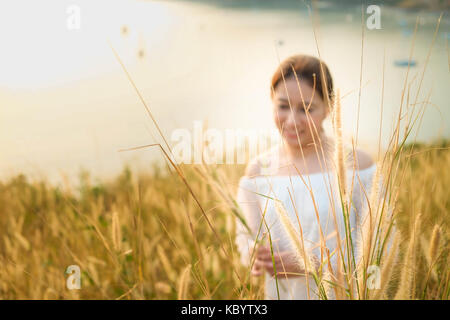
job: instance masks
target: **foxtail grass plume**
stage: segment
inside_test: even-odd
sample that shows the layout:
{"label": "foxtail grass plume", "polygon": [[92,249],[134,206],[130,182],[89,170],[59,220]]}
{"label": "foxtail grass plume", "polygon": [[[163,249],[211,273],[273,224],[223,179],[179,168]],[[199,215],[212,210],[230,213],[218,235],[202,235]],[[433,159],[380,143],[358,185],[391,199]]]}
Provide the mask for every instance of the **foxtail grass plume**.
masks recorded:
{"label": "foxtail grass plume", "polygon": [[369,291],[369,298],[376,300],[382,299],[386,299],[387,289],[388,291],[390,280],[391,282],[394,269],[398,255],[398,249],[400,244],[401,238],[400,233],[396,233],[394,237],[393,243],[387,256],[381,263],[381,276],[380,289],[376,290],[372,295]]}
{"label": "foxtail grass plume", "polygon": [[428,246],[425,245],[425,241],[422,237],[423,248],[428,247],[428,249],[425,253],[425,256],[427,260],[428,264],[429,273],[430,273],[432,278],[437,280],[436,267],[437,259],[439,255],[442,234],[440,226],[436,224],[433,229],[430,241]]}
{"label": "foxtail grass plume", "polygon": [[415,260],[416,238],[417,233],[420,229],[421,216],[419,213],[416,218],[413,226],[411,231],[410,238],[408,243],[407,250],[403,262],[403,267],[401,271],[401,276],[400,281],[398,285],[398,290],[394,298],[396,300],[408,300],[414,298],[414,270]]}
{"label": "foxtail grass plume", "polygon": [[435,261],[438,255],[439,247],[441,236],[441,230],[440,226],[436,224],[434,227],[431,238],[430,243],[429,251],[428,254],[430,262],[431,266]]}
{"label": "foxtail grass plume", "polygon": [[343,141],[342,131],[341,110],[340,92],[339,89],[337,91],[334,110],[333,115],[333,120],[335,136],[336,143],[335,144],[334,158],[335,164],[337,171],[338,184],[342,199],[347,203],[346,169],[344,150]]}
{"label": "foxtail grass plume", "polygon": [[311,273],[315,273],[315,269],[313,267],[313,263],[302,242],[293,225],[287,213],[282,204],[280,200],[275,200],[275,207],[281,222],[285,230],[288,235],[289,239],[295,250],[297,261],[300,267],[306,272]]}
{"label": "foxtail grass plume", "polygon": [[379,209],[380,196],[380,190],[379,186],[381,177],[381,165],[377,165],[376,173],[373,178],[370,193],[368,206],[364,209],[365,213],[363,216],[362,221],[358,221],[358,241],[357,245],[359,258],[357,271],[360,296],[365,296],[366,284],[366,271],[371,262],[371,257],[376,245],[377,239],[376,240],[377,235],[376,228],[380,223]]}
{"label": "foxtail grass plume", "polygon": [[166,274],[169,280],[174,281],[172,280],[176,278],[176,273],[173,268],[162,246],[158,244],[156,247],[157,252],[159,259]]}
{"label": "foxtail grass plume", "polygon": [[334,280],[332,275],[328,269],[323,270],[319,276],[317,272],[320,264],[304,245],[303,241],[297,233],[285,209],[279,200],[275,200],[275,207],[281,222],[287,234],[289,239],[295,250],[298,265],[306,274],[312,276],[319,290],[318,294],[319,298],[328,299],[332,288],[331,282]]}
{"label": "foxtail grass plume", "polygon": [[187,299],[187,293],[189,285],[190,277],[191,265],[189,264],[183,271],[181,274],[179,281],[178,288],[178,294],[177,296],[178,300],[183,300]]}
{"label": "foxtail grass plume", "polygon": [[112,214],[112,222],[111,226],[112,230],[112,237],[113,247],[116,252],[119,252],[121,249],[121,240],[122,238],[119,218],[117,210],[114,210]]}

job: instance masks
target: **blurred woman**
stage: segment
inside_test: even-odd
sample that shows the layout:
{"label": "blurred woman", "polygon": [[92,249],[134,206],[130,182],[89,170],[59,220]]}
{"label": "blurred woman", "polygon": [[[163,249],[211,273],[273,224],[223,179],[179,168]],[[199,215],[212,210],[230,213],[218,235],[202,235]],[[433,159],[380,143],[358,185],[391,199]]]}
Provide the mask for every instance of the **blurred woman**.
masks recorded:
{"label": "blurred woman", "polygon": [[[271,97],[273,104],[273,119],[280,133],[282,142],[249,162],[245,175],[240,179],[237,198],[249,230],[238,220],[236,241],[243,263],[251,267],[251,276],[265,276],[265,299],[319,299],[319,291],[313,274],[317,271],[328,273],[331,281],[342,268],[342,264],[337,262],[346,259],[349,248],[356,244],[356,231],[358,220],[364,210],[364,190],[370,190],[371,180],[376,168],[370,156],[361,150],[346,149],[345,153],[340,155],[346,162],[345,172],[340,175],[346,177],[351,203],[351,212],[349,219],[350,233],[346,232],[346,223],[343,217],[340,193],[337,183],[335,158],[336,140],[324,134],[323,121],[330,115],[334,99],[333,81],[328,68],[320,59],[306,55],[295,55],[283,61],[274,74],[271,83]],[[284,211],[295,230],[297,237],[304,249],[303,257],[280,219],[280,211]],[[328,299],[334,297],[334,291],[326,292]],[[282,208],[277,210],[276,201],[280,201]],[[351,234],[353,240],[344,244]],[[305,261],[306,256],[309,263],[309,271]],[[272,245],[273,255],[270,247],[269,234]]]}

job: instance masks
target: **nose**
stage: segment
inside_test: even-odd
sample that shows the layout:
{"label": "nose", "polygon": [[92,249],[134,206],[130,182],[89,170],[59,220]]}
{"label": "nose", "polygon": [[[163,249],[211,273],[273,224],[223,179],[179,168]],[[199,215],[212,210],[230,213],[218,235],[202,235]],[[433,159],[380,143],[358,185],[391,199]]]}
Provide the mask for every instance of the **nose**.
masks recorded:
{"label": "nose", "polygon": [[295,128],[300,129],[304,126],[305,118],[303,115],[298,114],[295,109],[291,111],[290,111],[286,119],[285,124],[286,128],[291,130],[295,130]]}
{"label": "nose", "polygon": [[292,111],[289,111],[287,118],[285,122],[285,125],[289,128],[294,128],[295,126],[296,119],[295,114],[295,110],[290,110]]}

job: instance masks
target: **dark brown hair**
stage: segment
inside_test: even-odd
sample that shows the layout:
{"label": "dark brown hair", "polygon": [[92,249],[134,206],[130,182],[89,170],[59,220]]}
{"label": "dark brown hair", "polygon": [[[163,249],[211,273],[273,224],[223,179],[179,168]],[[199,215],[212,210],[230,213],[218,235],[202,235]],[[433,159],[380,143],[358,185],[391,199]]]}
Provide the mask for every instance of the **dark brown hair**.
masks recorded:
{"label": "dark brown hair", "polygon": [[[331,104],[334,96],[333,89],[333,81],[328,68],[324,62],[317,58],[312,56],[299,54],[290,57],[281,62],[274,74],[271,83],[271,97],[273,97],[274,91],[277,85],[283,82],[283,75],[285,80],[289,78],[294,78],[294,69],[299,81],[306,81],[312,88],[314,85],[314,76],[315,78],[315,87],[317,92],[326,103],[328,101],[324,98],[327,94]],[[322,66],[324,78],[322,77],[321,64]]]}

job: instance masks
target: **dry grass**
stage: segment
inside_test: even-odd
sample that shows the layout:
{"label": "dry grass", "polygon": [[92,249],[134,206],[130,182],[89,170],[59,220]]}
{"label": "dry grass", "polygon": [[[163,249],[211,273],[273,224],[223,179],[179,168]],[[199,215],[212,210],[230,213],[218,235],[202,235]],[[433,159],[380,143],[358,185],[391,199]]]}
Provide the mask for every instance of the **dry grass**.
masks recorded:
{"label": "dry grass", "polygon": [[[152,173],[134,174],[128,169],[112,181],[92,182],[86,172],[80,176],[81,186],[76,190],[52,186],[44,181],[29,181],[25,176],[18,176],[0,185],[1,212],[0,217],[0,299],[142,299],[213,298],[217,299],[262,298],[261,280],[250,279],[246,268],[240,266],[238,253],[234,244],[236,208],[231,196],[236,190],[236,183],[243,172],[243,167],[222,166],[205,168],[201,166],[183,166],[186,178],[210,220],[221,242],[210,228],[197,204],[178,177],[155,165]],[[450,219],[449,188],[450,174],[446,169],[450,160],[447,142],[440,145],[405,147],[401,157],[399,169],[403,172],[402,185],[394,189],[397,196],[395,211],[402,239],[397,260],[388,259],[389,279],[383,279],[383,294],[376,293],[374,297],[393,298],[400,289],[407,289],[406,297],[424,299],[449,299],[448,230]],[[73,264],[79,265],[82,272],[82,290],[66,290],[66,268]],[[413,233],[411,225],[419,213],[421,217],[420,228]],[[205,174],[214,181],[220,182],[221,195],[211,181],[205,181]],[[221,249],[222,245],[228,256]]]}
{"label": "dry grass", "polygon": [[[166,145],[142,146],[160,148],[169,167],[163,169],[155,164],[150,172],[138,173],[125,168],[119,176],[109,181],[92,181],[86,171],[80,175],[80,186],[75,190],[69,185],[57,187],[43,181],[32,181],[22,175],[0,183],[0,299],[248,299],[263,298],[263,279],[250,277],[248,268],[241,265],[235,242],[236,219],[246,222],[235,199],[238,182],[244,171],[244,166],[178,165],[171,161],[170,148],[150,110],[119,57],[114,52]],[[318,262],[320,274],[314,274],[315,281],[322,287],[320,297],[326,299],[332,288],[339,299],[448,299],[450,294],[449,241],[448,233],[450,222],[450,173],[446,169],[450,161],[449,142],[443,141],[428,145],[406,144],[406,140],[420,121],[428,102],[418,103],[423,76],[431,52],[430,48],[415,97],[410,101],[408,68],[397,121],[387,152],[377,158],[379,169],[372,190],[366,190],[368,204],[367,219],[361,222],[360,239],[352,239],[349,222],[352,206],[350,186],[346,184],[340,116],[340,100],[338,95],[333,122],[336,132],[335,165],[342,211],[346,227],[342,248],[338,248],[338,268],[343,274],[334,274],[332,269],[322,270],[323,261]],[[81,290],[66,289],[66,267],[76,264],[81,268]],[[370,289],[367,285],[370,276],[368,270],[372,264],[381,267],[381,289]],[[297,239],[292,239],[305,266],[313,264],[306,257],[303,243]],[[324,152],[321,145],[315,141],[317,152]],[[290,222],[285,220],[284,224],[289,232]],[[353,245],[359,243],[359,253]],[[320,250],[329,254],[327,247]],[[358,177],[354,175],[351,187]]]}
{"label": "dry grass", "polygon": [[[225,248],[234,259],[230,260],[218,249],[219,245],[213,233],[206,224],[202,214],[186,189],[182,186],[177,178],[155,166],[153,174],[134,175],[126,168],[119,177],[110,182],[92,183],[87,173],[82,174],[80,188],[72,192],[48,185],[44,182],[30,182],[22,175],[0,185],[1,209],[0,228],[2,236],[0,243],[0,297],[10,299],[64,298],[101,299],[117,298],[133,288],[125,298],[174,299],[179,295],[185,298],[237,298],[243,286],[233,272],[234,268],[243,276],[245,272],[237,263],[237,257],[232,245],[233,231],[233,217],[229,210],[213,191],[194,170],[187,170],[187,176],[199,200],[204,206]],[[80,265],[82,273],[82,289],[78,292],[70,291],[65,288],[65,269],[72,264]],[[195,240],[188,226],[191,222],[195,231]],[[206,270],[201,270],[201,263]]]}

